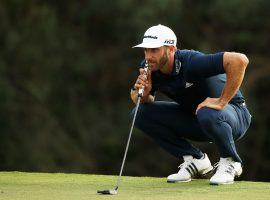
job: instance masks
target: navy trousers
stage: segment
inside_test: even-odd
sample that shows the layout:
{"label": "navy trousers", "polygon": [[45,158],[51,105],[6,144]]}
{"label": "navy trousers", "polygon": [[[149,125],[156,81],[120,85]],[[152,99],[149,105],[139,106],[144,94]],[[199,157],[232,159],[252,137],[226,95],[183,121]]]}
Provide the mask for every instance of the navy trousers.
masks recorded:
{"label": "navy trousers", "polygon": [[[205,107],[199,110],[197,114],[183,110],[180,105],[174,102],[154,101],[156,102],[140,104],[135,122],[135,126],[151,137],[163,148],[169,153],[179,158],[185,155],[191,155],[196,158],[201,158],[203,154],[201,150],[193,146],[187,139],[196,141],[213,142],[217,147],[221,158],[222,157],[232,157],[235,161],[243,163],[236,150],[235,141],[243,137],[249,126],[251,121],[251,116],[245,104],[228,104],[224,109],[219,111],[217,110]],[[134,114],[134,108],[132,113]]]}

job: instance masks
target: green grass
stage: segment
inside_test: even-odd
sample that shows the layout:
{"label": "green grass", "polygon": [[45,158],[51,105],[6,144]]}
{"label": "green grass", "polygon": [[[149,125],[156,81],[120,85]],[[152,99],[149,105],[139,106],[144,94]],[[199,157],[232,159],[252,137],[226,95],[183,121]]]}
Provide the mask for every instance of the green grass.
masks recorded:
{"label": "green grass", "polygon": [[235,200],[241,199],[246,200],[250,199],[254,200],[263,199],[270,199],[270,183],[260,182],[248,182],[244,181],[234,182],[236,184],[219,186],[210,186],[207,179],[194,180],[188,183],[177,183],[173,184],[166,183],[166,178],[134,177],[123,177],[118,194],[116,195],[100,195],[96,193],[98,189],[112,189],[115,185],[117,180],[117,176],[89,175],[76,174],[50,173],[33,173],[11,172],[0,172],[0,199],[3,200],[9,199],[10,200],[24,199],[29,200],[35,199],[42,200],[69,200],[84,199],[91,200],[100,199],[98,200],[110,199],[141,200],[145,199],[184,200],[209,200],[226,199]]}

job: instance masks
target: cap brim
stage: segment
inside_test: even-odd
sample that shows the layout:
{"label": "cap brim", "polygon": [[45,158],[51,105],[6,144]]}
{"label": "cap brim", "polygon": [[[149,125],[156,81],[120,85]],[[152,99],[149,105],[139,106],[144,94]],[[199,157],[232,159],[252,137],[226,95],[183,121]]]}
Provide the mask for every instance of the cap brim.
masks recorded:
{"label": "cap brim", "polygon": [[143,43],[139,44],[135,46],[131,47],[134,48],[158,48],[164,45],[162,44],[148,43]]}

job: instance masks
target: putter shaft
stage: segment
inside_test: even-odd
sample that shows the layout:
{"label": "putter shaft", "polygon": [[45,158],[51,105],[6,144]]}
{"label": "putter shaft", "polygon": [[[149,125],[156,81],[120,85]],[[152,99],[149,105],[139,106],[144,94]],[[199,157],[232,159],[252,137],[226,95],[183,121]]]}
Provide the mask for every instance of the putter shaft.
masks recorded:
{"label": "putter shaft", "polygon": [[134,115],[132,122],[131,128],[130,130],[128,139],[127,144],[126,146],[124,155],[120,171],[118,178],[117,183],[115,187],[116,192],[117,191],[119,186],[123,170],[124,165],[126,158],[127,153],[129,146],[130,141],[133,130],[136,117],[139,106],[141,100],[141,96],[138,96],[137,102]]}
{"label": "putter shaft", "polygon": [[[117,194],[117,193],[121,179],[122,174],[127,154],[127,153],[129,146],[135,122],[136,117],[140,103],[141,99],[143,95],[144,89],[144,87],[140,89],[139,88],[137,101],[133,118],[132,123],[130,130],[128,139],[123,159],[121,166],[120,172],[119,174],[115,188],[111,190],[98,190],[97,192],[101,194],[110,194],[112,195]],[[145,70],[145,74],[147,77],[148,69],[148,62],[146,61],[144,69]]]}
{"label": "putter shaft", "polygon": [[[134,126],[138,109],[140,104],[141,99],[143,95],[144,90],[144,86],[143,88],[139,89],[138,93],[138,97],[134,114],[131,127],[129,134],[129,135],[123,159],[120,171],[115,189],[117,191],[119,187],[120,182],[123,170],[123,169],[125,162],[130,141]],[[148,70],[148,61],[145,62],[144,70],[145,76],[147,76]]]}

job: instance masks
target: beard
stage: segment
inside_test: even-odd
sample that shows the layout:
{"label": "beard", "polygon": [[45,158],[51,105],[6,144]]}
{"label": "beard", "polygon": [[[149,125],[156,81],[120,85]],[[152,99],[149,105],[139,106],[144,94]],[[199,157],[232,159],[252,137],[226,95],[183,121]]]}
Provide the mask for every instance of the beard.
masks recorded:
{"label": "beard", "polygon": [[158,65],[159,69],[161,69],[168,61],[168,55],[166,51],[164,51],[164,53],[160,59]]}
{"label": "beard", "polygon": [[168,61],[168,55],[166,51],[165,50],[161,58],[156,62],[152,62],[150,61],[149,65],[151,69],[151,71],[156,71],[161,69],[162,67],[163,69],[164,64],[165,66]]}

